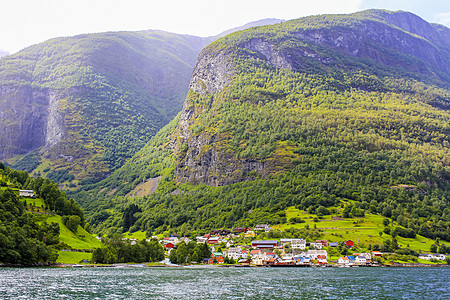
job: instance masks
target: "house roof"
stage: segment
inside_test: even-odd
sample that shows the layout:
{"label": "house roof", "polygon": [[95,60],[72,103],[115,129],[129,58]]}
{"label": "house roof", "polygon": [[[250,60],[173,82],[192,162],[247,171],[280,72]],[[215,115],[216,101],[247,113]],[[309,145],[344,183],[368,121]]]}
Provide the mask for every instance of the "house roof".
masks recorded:
{"label": "house roof", "polygon": [[253,243],[251,244],[276,244],[279,242],[276,240],[256,240],[251,242]]}

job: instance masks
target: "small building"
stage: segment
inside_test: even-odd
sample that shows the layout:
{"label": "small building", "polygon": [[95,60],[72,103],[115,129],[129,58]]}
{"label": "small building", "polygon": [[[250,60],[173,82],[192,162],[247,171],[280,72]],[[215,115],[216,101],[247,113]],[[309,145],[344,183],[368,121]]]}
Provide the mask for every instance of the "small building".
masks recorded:
{"label": "small building", "polygon": [[327,240],[316,240],[316,244],[321,243],[323,247],[329,246],[328,245],[328,244]]}
{"label": "small building", "polygon": [[365,265],[367,264],[367,260],[365,256],[359,255],[357,257],[356,255],[355,262],[356,264],[361,265]]}
{"label": "small building", "polygon": [[321,243],[310,243],[309,247],[312,249],[314,249],[321,250],[323,246],[323,244]]}
{"label": "small building", "polygon": [[252,241],[252,247],[255,247],[259,249],[269,249],[280,246],[279,245],[279,242],[276,240],[254,240],[256,241]]}
{"label": "small building", "polygon": [[214,259],[217,260],[218,263],[224,263],[224,256],[222,252],[213,252],[211,255],[211,257],[214,261]]}
{"label": "small building", "polygon": [[219,237],[212,237],[208,239],[208,244],[218,244],[220,239]]}
{"label": "small building", "polygon": [[354,247],[354,242],[351,240],[347,240],[345,243],[346,247],[350,248]]}
{"label": "small building", "polygon": [[260,225],[256,225],[254,228],[255,231],[263,231],[267,232],[270,231],[271,228],[266,224],[258,224]]}
{"label": "small building", "polygon": [[296,249],[305,250],[306,248],[306,240],[302,239],[292,239],[291,242],[291,247],[292,249]]}
{"label": "small building", "polygon": [[331,242],[327,245],[330,247],[337,247],[338,246],[338,242]]}
{"label": "small building", "polygon": [[32,190],[19,190],[19,196],[26,197],[35,197],[34,191]]}
{"label": "small building", "polygon": [[421,259],[428,260],[433,260],[431,259],[438,260],[445,260],[446,256],[447,255],[441,254],[419,254],[419,258]]}
{"label": "small building", "polygon": [[327,251],[325,250],[308,250],[305,255],[306,256],[313,260],[316,260],[318,255],[325,255],[323,256],[327,257]]}
{"label": "small building", "polygon": [[201,244],[207,242],[207,238],[206,238],[202,236],[198,236],[196,237],[197,243],[197,244]]}
{"label": "small building", "polygon": [[169,243],[165,243],[163,247],[165,248],[163,249],[169,250],[167,249],[172,249],[176,246],[172,243],[168,242]]}
{"label": "small building", "polygon": [[213,264],[213,262],[214,262],[212,258],[204,258],[202,261],[203,264]]}
{"label": "small building", "polygon": [[324,264],[324,265],[328,264],[327,257],[324,255],[318,255],[317,258],[318,263],[320,264]]}
{"label": "small building", "polygon": [[379,251],[372,251],[371,254],[372,254],[372,258],[378,257],[382,257],[382,255],[383,253]]}

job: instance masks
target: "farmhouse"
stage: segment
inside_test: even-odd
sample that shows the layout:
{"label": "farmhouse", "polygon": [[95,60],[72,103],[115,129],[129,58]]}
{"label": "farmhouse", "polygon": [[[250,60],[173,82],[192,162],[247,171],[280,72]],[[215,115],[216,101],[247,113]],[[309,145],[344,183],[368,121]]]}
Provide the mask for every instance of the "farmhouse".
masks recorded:
{"label": "farmhouse", "polygon": [[32,190],[19,190],[19,196],[28,197],[35,197],[34,191]]}

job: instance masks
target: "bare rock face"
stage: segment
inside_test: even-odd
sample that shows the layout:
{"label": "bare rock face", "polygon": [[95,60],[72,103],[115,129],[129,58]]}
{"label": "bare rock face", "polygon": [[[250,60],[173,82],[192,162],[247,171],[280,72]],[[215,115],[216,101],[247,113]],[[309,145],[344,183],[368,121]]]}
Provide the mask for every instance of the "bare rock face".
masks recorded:
{"label": "bare rock face", "polygon": [[61,94],[55,90],[43,89],[35,89],[28,86],[20,87],[0,86],[0,122],[2,129],[0,132],[0,159],[6,159],[21,154],[25,154],[35,150],[41,147],[50,148],[57,144],[62,138],[65,132],[64,119],[63,115],[58,110],[58,105]]}
{"label": "bare rock face", "polygon": [[[176,179],[181,182],[203,183],[214,186],[223,185],[263,177],[282,171],[283,166],[289,165],[290,161],[271,160],[239,159],[228,143],[230,137],[207,128],[201,128],[200,117],[205,110],[212,109],[214,101],[229,101],[222,92],[237,72],[232,62],[249,56],[263,60],[268,64],[280,69],[301,70],[304,60],[313,60],[324,66],[344,67],[340,61],[340,57],[347,56],[370,60],[389,67],[401,67],[402,69],[433,76],[441,76],[450,73],[449,54],[450,36],[447,29],[441,27],[438,32],[436,28],[413,14],[375,11],[373,16],[362,21],[358,19],[350,26],[336,26],[332,29],[314,26],[289,32],[288,46],[280,46],[272,36],[266,37],[263,31],[253,35],[249,34],[231,47],[208,47],[202,51],[195,66],[190,85],[190,92],[184,104],[173,147],[177,156],[177,164],[175,172]],[[298,40],[299,47],[289,47],[291,40]]]}

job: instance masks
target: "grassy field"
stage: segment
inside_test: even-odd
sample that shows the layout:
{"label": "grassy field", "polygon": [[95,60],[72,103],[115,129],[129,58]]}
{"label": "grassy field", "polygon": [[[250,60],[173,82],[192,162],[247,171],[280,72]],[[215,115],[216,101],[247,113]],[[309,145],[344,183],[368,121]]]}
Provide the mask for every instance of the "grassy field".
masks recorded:
{"label": "grassy field", "polygon": [[62,251],[58,251],[58,258],[56,262],[58,263],[73,264],[77,264],[85,260],[91,261],[92,257],[92,253],[84,252],[78,252]]}
{"label": "grassy field", "polygon": [[[283,230],[291,227],[298,228],[304,228],[307,224],[311,229],[315,226],[323,231],[323,238],[331,242],[337,242],[349,240],[353,240],[358,247],[366,248],[370,244],[382,244],[385,239],[391,239],[392,237],[383,233],[384,226],[382,222],[384,218],[383,216],[366,213],[365,217],[357,218],[342,218],[341,209],[336,207],[329,209],[335,213],[323,217],[316,222],[313,220],[318,216],[296,209],[295,207],[291,207],[286,210],[286,216],[288,220],[294,217],[299,217],[306,221],[303,223],[292,224],[288,223],[275,226],[275,229]],[[430,246],[435,242],[418,234],[414,239],[410,238],[397,237],[398,244],[402,247],[408,246],[413,250],[420,252],[429,252]],[[396,224],[392,226],[400,226]]]}
{"label": "grassy field", "polygon": [[62,223],[61,216],[57,215],[48,215],[40,214],[39,217],[41,222],[45,221],[48,223],[55,222],[59,224],[60,230],[60,241],[68,245],[74,249],[92,249],[102,247],[102,243],[94,236],[85,231],[82,227],[78,227],[76,234],[71,231]]}
{"label": "grassy field", "polygon": [[127,238],[134,238],[140,240],[145,240],[146,238],[146,233],[141,231],[137,231],[132,233],[127,232],[123,234],[125,235],[122,235]]}

